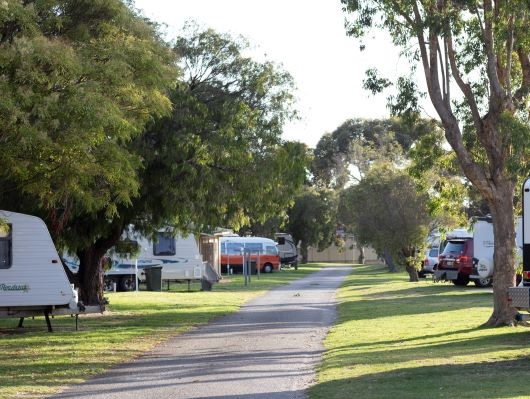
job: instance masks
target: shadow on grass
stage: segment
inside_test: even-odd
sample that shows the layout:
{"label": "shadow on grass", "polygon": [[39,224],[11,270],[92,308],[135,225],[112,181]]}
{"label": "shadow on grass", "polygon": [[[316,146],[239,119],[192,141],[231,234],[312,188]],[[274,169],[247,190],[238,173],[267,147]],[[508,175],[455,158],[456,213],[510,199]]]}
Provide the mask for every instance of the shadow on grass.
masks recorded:
{"label": "shadow on grass", "polygon": [[339,318],[339,323],[352,320],[372,320],[394,316],[400,316],[426,314],[427,315],[432,314],[434,318],[440,312],[468,309],[476,307],[487,306],[491,305],[491,294],[487,293],[478,293],[471,296],[468,294],[457,294],[446,296],[442,296],[435,293],[430,296],[426,293],[418,297],[413,296],[409,297],[405,296],[385,299],[376,298],[360,301],[359,299],[342,301],[344,302],[340,306],[353,307],[352,314],[346,314],[346,312],[341,312]]}
{"label": "shadow on grass", "polygon": [[[315,399],[330,399],[352,397],[353,392],[362,392],[362,399],[377,398],[484,398],[490,399],[503,398],[528,397],[529,390],[525,382],[528,376],[530,361],[527,357],[520,357],[510,360],[502,360],[461,364],[447,364],[407,368],[396,368],[392,370],[383,372],[366,374],[356,377],[339,379],[317,384],[310,389],[310,398]],[[350,367],[355,371],[355,363]]]}
{"label": "shadow on grass", "polygon": [[[408,284],[403,276],[390,275],[382,268],[369,266],[358,272],[354,271],[342,289],[337,328],[337,339],[342,340],[359,329],[363,334],[361,339],[351,339],[352,343],[338,346],[331,344],[321,368],[321,382],[310,389],[310,398],[329,399],[351,397],[354,393],[362,392],[361,398],[500,398],[527,397],[530,392],[525,383],[530,365],[527,348],[530,344],[530,330],[514,329],[488,329],[477,326],[471,327],[464,317],[480,308],[492,306],[492,292],[474,287],[455,287],[451,285]],[[388,284],[388,290],[384,289],[380,284]],[[429,326],[435,326],[435,332],[429,330]],[[375,333],[370,336],[371,327]],[[442,323],[454,323],[446,326]]]}
{"label": "shadow on grass", "polygon": [[393,364],[426,360],[434,358],[445,359],[456,356],[468,356],[481,355],[493,352],[517,350],[530,343],[530,331],[515,331],[508,333],[465,338],[465,334],[478,329],[471,329],[463,332],[450,333],[443,337],[436,337],[436,342],[425,342],[425,337],[420,336],[406,341],[385,341],[373,343],[377,348],[360,350],[358,345],[347,347],[335,348],[322,370],[333,368],[349,366],[361,363],[368,365],[373,364]]}

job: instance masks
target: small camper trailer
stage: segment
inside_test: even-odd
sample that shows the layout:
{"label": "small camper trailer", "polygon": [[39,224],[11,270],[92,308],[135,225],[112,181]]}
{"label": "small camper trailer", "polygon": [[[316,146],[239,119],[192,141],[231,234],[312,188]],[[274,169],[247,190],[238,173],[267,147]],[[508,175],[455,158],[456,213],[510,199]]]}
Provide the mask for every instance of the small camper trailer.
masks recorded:
{"label": "small camper trailer", "polygon": [[298,260],[298,252],[296,244],[293,238],[290,234],[284,233],[277,233],[275,235],[277,242],[277,246],[279,253],[281,265],[293,265],[297,270]]}
{"label": "small camper trailer", "polygon": [[102,312],[104,308],[98,306],[88,308],[79,303],[77,293],[70,283],[45,223],[39,218],[29,215],[0,210],[0,317],[21,317],[20,326],[24,317],[45,315],[50,331],[49,315],[75,315],[92,311]]}

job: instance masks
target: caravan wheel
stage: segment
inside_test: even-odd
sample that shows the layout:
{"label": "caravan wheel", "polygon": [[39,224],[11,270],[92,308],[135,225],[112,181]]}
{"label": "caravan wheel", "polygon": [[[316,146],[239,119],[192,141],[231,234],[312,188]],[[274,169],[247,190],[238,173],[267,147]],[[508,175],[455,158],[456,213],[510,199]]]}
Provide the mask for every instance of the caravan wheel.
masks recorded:
{"label": "caravan wheel", "polygon": [[113,291],[113,285],[114,281],[113,279],[109,277],[105,277],[104,280],[104,291],[108,291],[109,292]]}
{"label": "caravan wheel", "polygon": [[478,287],[480,288],[487,287],[491,286],[493,281],[492,277],[488,277],[490,278],[483,278],[474,280],[474,284]]}
{"label": "caravan wheel", "polygon": [[266,273],[271,273],[273,271],[273,267],[272,264],[268,263],[266,263],[263,268],[263,271]]}
{"label": "caravan wheel", "polygon": [[131,276],[123,276],[120,280],[120,289],[123,291],[132,291],[136,288],[135,281],[136,280],[133,275],[129,275]]}

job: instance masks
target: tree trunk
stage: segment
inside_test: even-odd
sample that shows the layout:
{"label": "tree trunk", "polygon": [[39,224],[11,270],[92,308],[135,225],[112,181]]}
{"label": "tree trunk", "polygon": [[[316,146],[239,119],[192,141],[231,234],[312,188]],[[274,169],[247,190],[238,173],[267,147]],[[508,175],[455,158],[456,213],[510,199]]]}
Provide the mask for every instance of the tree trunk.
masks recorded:
{"label": "tree trunk", "polygon": [[103,283],[104,273],[101,264],[101,260],[106,251],[104,251],[97,249],[93,246],[83,250],[76,252],[80,262],[78,273],[79,285],[79,296],[81,301],[86,305],[100,305],[103,301]]}
{"label": "tree trunk", "polygon": [[109,249],[113,247],[119,240],[123,229],[123,224],[117,222],[112,228],[108,235],[95,241],[93,245],[82,250],[77,250],[77,255],[80,261],[78,273],[79,291],[80,300],[86,305],[100,305],[103,301],[103,291],[104,273],[102,265],[102,259]]}
{"label": "tree trunk", "polygon": [[390,253],[387,249],[385,249],[383,254],[386,266],[389,268],[389,272],[395,273],[396,271],[397,273],[397,268]]}
{"label": "tree trunk", "polygon": [[418,272],[415,266],[413,266],[407,265],[405,268],[407,272],[409,275],[409,281],[412,282],[418,282],[419,280]]}
{"label": "tree trunk", "polygon": [[365,264],[365,252],[364,248],[361,244],[357,243],[357,247],[359,251],[358,263],[361,264]]}
{"label": "tree trunk", "polygon": [[302,240],[301,247],[301,252],[302,258],[301,263],[304,264],[308,263],[308,246]]}
{"label": "tree trunk", "polygon": [[402,253],[405,258],[405,268],[409,276],[409,282],[418,282],[419,280],[418,272],[416,266],[416,261],[417,251],[416,247],[412,246],[407,246],[402,248]]}
{"label": "tree trunk", "polygon": [[513,205],[514,185],[508,181],[502,181],[497,186],[493,201],[489,201],[489,205],[492,213],[492,219],[494,234],[494,261],[493,290],[493,301],[494,303],[493,312],[489,319],[484,325],[488,326],[514,325],[517,311],[508,300],[507,294],[508,288],[515,285],[516,277],[515,259],[514,255],[515,251],[515,231]]}

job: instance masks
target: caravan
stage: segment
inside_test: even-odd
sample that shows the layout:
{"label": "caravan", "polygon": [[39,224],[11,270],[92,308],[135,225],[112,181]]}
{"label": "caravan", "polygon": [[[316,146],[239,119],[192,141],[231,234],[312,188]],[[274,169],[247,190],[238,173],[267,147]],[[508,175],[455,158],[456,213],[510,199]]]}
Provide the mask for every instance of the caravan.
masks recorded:
{"label": "caravan", "polygon": [[294,266],[296,270],[298,267],[298,252],[296,244],[293,238],[290,234],[284,233],[276,233],[275,235],[277,242],[277,246],[279,253],[281,265],[285,265]]}
{"label": "caravan", "polygon": [[40,315],[45,315],[50,331],[49,315],[70,314],[77,314],[96,311],[101,313],[105,308],[98,306],[89,308],[78,302],[78,296],[67,276],[46,225],[42,220],[34,216],[0,210],[0,317],[17,317],[21,318]]}
{"label": "caravan", "polygon": [[120,290],[127,291],[135,289],[136,281],[135,276],[137,266],[137,276],[139,281],[144,282],[146,278],[145,269],[154,266],[162,266],[162,280],[182,280],[186,281],[203,280],[211,283],[219,281],[219,276],[212,266],[203,261],[197,241],[193,235],[177,236],[163,228],[155,233],[152,239],[142,236],[138,236],[128,241],[135,244],[139,252],[133,257],[128,258],[115,254],[111,256],[113,266],[105,273],[105,285],[108,290],[115,282]]}

